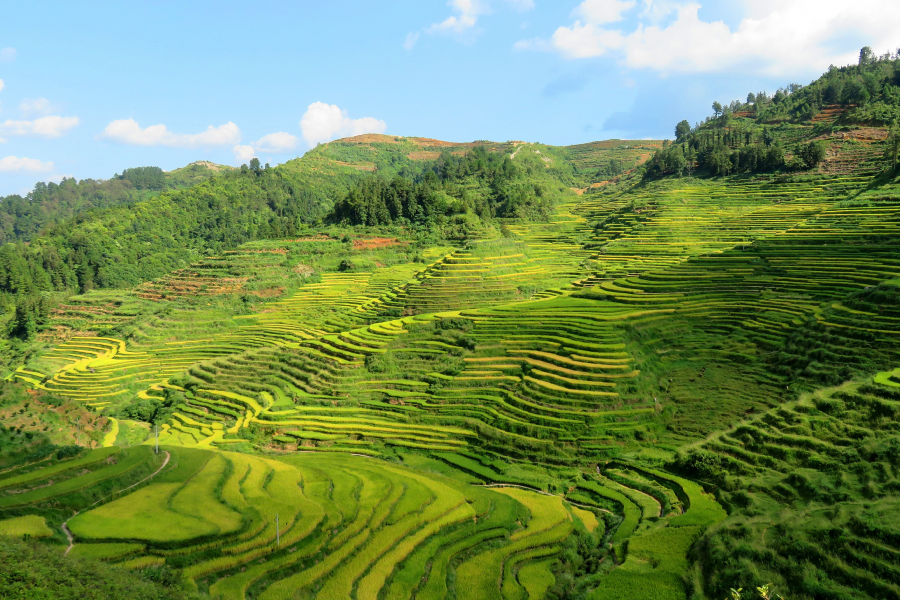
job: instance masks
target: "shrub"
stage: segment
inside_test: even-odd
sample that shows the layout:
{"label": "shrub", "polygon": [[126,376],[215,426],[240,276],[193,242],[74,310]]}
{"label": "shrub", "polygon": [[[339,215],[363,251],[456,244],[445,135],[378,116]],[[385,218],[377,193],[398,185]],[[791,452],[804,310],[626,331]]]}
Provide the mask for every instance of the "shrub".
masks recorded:
{"label": "shrub", "polygon": [[55,458],[58,460],[63,460],[74,457],[78,455],[82,452],[83,448],[81,446],[73,445],[70,445],[61,447],[57,450]]}

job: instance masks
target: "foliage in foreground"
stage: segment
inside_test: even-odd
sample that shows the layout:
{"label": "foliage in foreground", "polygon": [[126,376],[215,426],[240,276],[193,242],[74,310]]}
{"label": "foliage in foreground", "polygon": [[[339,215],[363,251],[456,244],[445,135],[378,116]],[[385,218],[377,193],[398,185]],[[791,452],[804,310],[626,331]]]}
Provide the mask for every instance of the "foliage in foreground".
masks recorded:
{"label": "foliage in foreground", "polygon": [[180,589],[176,574],[169,568],[148,568],[136,573],[127,570],[106,565],[96,560],[63,556],[59,547],[24,542],[8,537],[0,537],[0,589],[5,600],[107,600],[111,599],[134,600],[184,600],[195,597]]}

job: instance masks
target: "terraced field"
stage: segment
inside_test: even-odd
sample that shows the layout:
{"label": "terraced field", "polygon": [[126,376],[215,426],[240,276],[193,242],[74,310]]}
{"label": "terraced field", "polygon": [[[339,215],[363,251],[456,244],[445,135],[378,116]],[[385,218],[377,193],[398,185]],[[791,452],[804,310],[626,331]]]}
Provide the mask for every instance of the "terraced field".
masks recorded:
{"label": "terraced field", "polygon": [[[755,569],[764,577],[799,594],[816,595],[824,589],[836,589],[853,598],[897,597],[897,496],[895,450],[898,441],[896,423],[900,400],[895,388],[871,381],[829,388],[763,414],[732,429],[718,434],[691,449],[692,465],[698,456],[712,456],[714,465],[701,476],[719,481],[722,502],[733,510],[732,516],[715,531],[702,538],[698,551],[698,568],[716,584],[733,577],[735,570]],[[797,509],[774,519],[757,517],[789,502]],[[732,561],[736,544],[743,546],[740,561]]]}
{"label": "terraced field", "polygon": [[[849,138],[832,149],[854,166],[804,174],[639,182],[633,177],[559,197],[555,214],[544,222],[506,221],[484,236],[455,246],[424,244],[402,230],[322,231],[296,239],[255,242],[130,290],[84,294],[57,308],[47,348],[9,376],[35,388],[77,401],[112,417],[104,446],[73,460],[0,472],[0,529],[44,535],[41,517],[60,544],[64,520],[75,539],[71,552],[135,568],[164,564],[179,569],[198,591],[216,598],[542,598],[721,597],[730,587],[772,584],[799,597],[897,598],[895,511],[900,331],[900,187],[874,167],[880,137],[857,156]],[[147,480],[164,459],[149,450],[156,437],[131,419],[147,406],[160,413],[159,444],[172,461]],[[592,147],[568,149],[578,169],[599,169],[612,156]],[[785,139],[811,133],[806,125],[785,128]],[[414,152],[437,152],[441,146],[426,140]]]}
{"label": "terraced field", "polygon": [[[438,598],[453,589],[459,598],[507,597],[553,579],[548,562],[562,551],[560,545],[573,530],[598,529],[597,512],[575,508],[562,498],[511,487],[486,488],[464,483],[461,472],[454,478],[437,474],[420,461],[417,469],[347,454],[294,454],[271,458],[162,445],[158,456],[143,446],[127,450],[115,448],[94,451],[81,458],[0,478],[0,503],[4,508],[28,504],[57,522],[64,518],[74,540],[72,555],[97,558],[133,569],[166,563],[181,568],[184,576],[200,590],[218,598],[291,598],[313,593],[317,598],[378,597],[380,593],[392,598]],[[22,517],[0,520],[0,527],[10,534],[50,535],[43,517]],[[170,456],[164,469],[125,496],[115,493],[142,464],[160,464],[163,453]],[[113,491],[97,504],[90,503],[95,494]],[[90,477],[72,472],[84,467],[92,469]],[[66,518],[64,507],[79,510],[75,517]],[[87,487],[75,488],[72,482],[88,479]]]}

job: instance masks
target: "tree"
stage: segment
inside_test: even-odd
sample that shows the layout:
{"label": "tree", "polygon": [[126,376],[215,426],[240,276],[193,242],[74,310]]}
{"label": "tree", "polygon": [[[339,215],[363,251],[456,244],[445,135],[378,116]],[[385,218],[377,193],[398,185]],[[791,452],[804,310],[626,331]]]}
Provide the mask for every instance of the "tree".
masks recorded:
{"label": "tree", "polygon": [[720,113],[722,113],[723,109],[722,105],[717,101],[712,102],[712,108],[716,117],[718,117]]}
{"label": "tree", "polygon": [[747,104],[755,104],[756,100],[756,96],[755,94],[751,92],[752,93],[748,93],[747,100]]}
{"label": "tree", "polygon": [[687,120],[683,120],[677,124],[675,130],[676,141],[680,142],[684,140],[691,132],[691,128],[690,124]]}
{"label": "tree", "polygon": [[609,162],[605,167],[601,168],[598,172],[598,177],[614,177],[624,172],[624,167],[620,160],[613,158]]}
{"label": "tree", "polygon": [[728,155],[720,148],[714,151],[709,157],[707,161],[710,170],[716,175],[728,175],[732,170],[733,164]]}
{"label": "tree", "polygon": [[688,145],[685,153],[685,157],[686,161],[685,168],[689,177],[691,176],[695,163],[697,156],[695,149],[692,146]]}
{"label": "tree", "polygon": [[672,150],[669,162],[671,167],[676,174],[680,177],[686,168],[687,162],[681,146],[675,146]]}
{"label": "tree", "polygon": [[874,54],[870,46],[865,46],[860,50],[859,57],[859,66],[864,66],[873,62],[874,60]]}
{"label": "tree", "polygon": [[795,168],[810,169],[817,167],[824,159],[826,155],[826,147],[824,141],[814,141],[807,144],[799,145],[795,154]]}
{"label": "tree", "polygon": [[15,314],[11,324],[11,334],[22,339],[27,340],[33,338],[37,330],[37,324],[36,313],[37,309],[35,301],[33,297],[23,296],[17,300],[15,308]]}

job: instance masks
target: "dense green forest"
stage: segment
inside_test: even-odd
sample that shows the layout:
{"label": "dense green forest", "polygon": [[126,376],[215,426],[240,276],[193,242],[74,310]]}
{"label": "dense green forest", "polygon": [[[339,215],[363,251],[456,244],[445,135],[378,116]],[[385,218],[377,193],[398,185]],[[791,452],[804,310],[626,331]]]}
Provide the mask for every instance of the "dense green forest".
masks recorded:
{"label": "dense green forest", "polygon": [[486,221],[494,217],[509,218],[547,218],[553,206],[551,191],[545,183],[536,177],[546,165],[525,162],[522,158],[517,162],[505,155],[490,152],[481,147],[477,147],[460,157],[445,151],[435,162],[412,176],[398,176],[388,182],[375,175],[356,184],[343,199],[337,202],[330,216],[330,220],[358,225],[384,225],[394,223],[413,225],[424,225],[443,222],[449,217],[471,213]]}
{"label": "dense green forest", "polygon": [[669,174],[686,175],[700,174],[718,176],[733,174],[787,171],[804,171],[816,168],[826,157],[826,143],[821,139],[787,142],[775,130],[783,131],[791,124],[812,123],[827,106],[838,113],[838,119],[827,119],[816,125],[814,133],[817,138],[852,125],[893,125],[887,150],[894,164],[900,147],[900,130],[896,127],[900,116],[900,59],[891,53],[877,58],[868,47],[861,49],[858,65],[834,67],[809,85],[792,84],[769,95],[764,92],[748,94],[746,102],[736,100],[729,104],[713,103],[713,116],[692,128],[686,119],[675,127],[675,143],[654,154],[646,166],[645,177],[654,178]]}
{"label": "dense green forest", "polygon": [[[4,245],[0,251],[0,291],[15,294],[65,290],[84,291],[96,288],[129,287],[185,265],[203,254],[211,254],[254,239],[291,235],[304,223],[313,223],[326,212],[325,199],[315,191],[296,184],[285,171],[256,166],[224,174],[184,190],[166,193],[145,201],[111,206],[86,218],[74,217],[59,220],[26,246],[20,242]],[[55,187],[64,189],[78,185],[73,183]]]}
{"label": "dense green forest", "polygon": [[27,241],[52,225],[85,213],[146,200],[162,191],[182,189],[198,183],[216,175],[218,169],[228,169],[215,165],[211,168],[205,164],[194,163],[183,168],[167,173],[158,167],[142,167],[126,169],[109,180],[98,180],[86,179],[78,181],[73,178],[66,178],[58,184],[39,182],[26,196],[12,195],[0,198],[0,244],[18,241]]}

